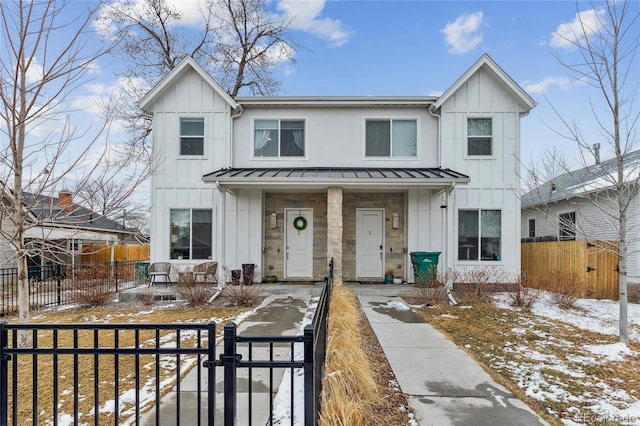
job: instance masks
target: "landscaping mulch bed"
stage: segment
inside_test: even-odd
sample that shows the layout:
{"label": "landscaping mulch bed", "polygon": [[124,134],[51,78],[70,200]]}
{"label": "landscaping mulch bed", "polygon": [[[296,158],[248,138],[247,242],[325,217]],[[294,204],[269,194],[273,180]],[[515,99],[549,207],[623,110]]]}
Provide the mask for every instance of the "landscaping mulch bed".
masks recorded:
{"label": "landscaping mulch bed", "polygon": [[370,416],[366,420],[366,425],[377,426],[384,426],[407,425],[410,421],[410,414],[412,417],[412,410],[409,405],[408,395],[402,392],[397,383],[395,376],[379,343],[376,336],[364,315],[362,314],[359,325],[359,329],[362,333],[363,347],[374,368],[375,379],[382,397],[380,404],[371,408]]}

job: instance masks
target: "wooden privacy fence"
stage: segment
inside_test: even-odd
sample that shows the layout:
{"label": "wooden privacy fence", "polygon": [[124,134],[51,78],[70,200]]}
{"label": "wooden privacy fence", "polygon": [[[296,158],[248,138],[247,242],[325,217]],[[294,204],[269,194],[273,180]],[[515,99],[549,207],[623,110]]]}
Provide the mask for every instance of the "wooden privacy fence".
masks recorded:
{"label": "wooden privacy fence", "polygon": [[[113,245],[114,253],[113,261],[132,260],[150,260],[150,245]],[[81,263],[106,262],[111,262],[111,250],[112,246],[99,244],[85,244],[82,248],[82,252]]]}
{"label": "wooden privacy fence", "polygon": [[617,248],[617,241],[599,241],[595,242],[579,241],[555,241],[551,242],[527,242],[521,244],[521,271],[529,276],[545,272],[556,271],[571,273],[577,273],[584,281],[586,285],[586,292],[585,297],[605,299],[618,300],[618,259],[616,254]]}

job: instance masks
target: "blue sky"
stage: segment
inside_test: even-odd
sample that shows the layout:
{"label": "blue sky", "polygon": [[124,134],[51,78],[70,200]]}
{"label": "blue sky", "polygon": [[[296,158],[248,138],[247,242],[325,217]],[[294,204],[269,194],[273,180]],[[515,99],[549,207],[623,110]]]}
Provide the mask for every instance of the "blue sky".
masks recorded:
{"label": "blue sky", "polygon": [[[269,6],[273,12],[291,17],[292,36],[305,47],[296,53],[296,63],[281,63],[275,73],[282,83],[283,95],[331,96],[350,95],[404,96],[438,95],[454,83],[483,53],[487,53],[537,101],[538,105],[521,123],[522,146],[521,161],[526,164],[538,161],[546,150],[555,148],[574,158],[578,157],[577,145],[563,139],[554,132],[564,130],[550,105],[554,106],[568,122],[575,122],[592,143],[602,143],[602,159],[611,158],[612,151],[594,126],[589,103],[591,98],[597,109],[601,103],[601,95],[585,84],[570,77],[554,55],[558,54],[570,61],[577,56],[556,36],[575,25],[578,11],[586,19],[601,11],[602,3],[565,1],[453,1],[269,0]],[[85,111],[97,110],[97,100],[119,85],[112,73],[114,64],[105,58],[97,65],[94,78],[78,96],[77,104]],[[184,29],[192,31],[199,28],[197,4],[203,0],[165,0],[183,13]],[[640,75],[640,58],[632,75],[637,86]],[[78,10],[88,4],[80,0],[75,0]],[[640,8],[640,0],[632,3],[635,14]],[[112,136],[116,136],[121,127],[116,124],[112,129]],[[633,30],[638,34],[640,24]]]}
{"label": "blue sky", "polygon": [[[306,30],[295,34],[307,50],[298,51],[296,65],[282,67],[281,77],[285,93],[289,95],[425,95],[440,94],[483,54],[487,53],[537,101],[538,105],[522,122],[522,162],[537,161],[545,150],[555,147],[571,157],[578,156],[577,146],[554,133],[563,129],[550,104],[556,108],[568,122],[576,122],[593,142],[604,142],[595,128],[589,105],[589,99],[600,102],[599,94],[583,83],[570,77],[555,55],[571,60],[576,55],[557,35],[575,25],[578,11],[588,18],[601,3],[557,1],[367,1],[352,0],[319,2],[324,6],[311,20],[306,14],[306,24],[295,20],[293,26]],[[612,156],[611,148],[602,143],[602,159]],[[635,83],[640,75],[640,63],[636,63]],[[296,7],[304,9],[304,1],[293,1]],[[633,6],[637,13],[640,1]],[[313,31],[314,25],[324,31]]]}

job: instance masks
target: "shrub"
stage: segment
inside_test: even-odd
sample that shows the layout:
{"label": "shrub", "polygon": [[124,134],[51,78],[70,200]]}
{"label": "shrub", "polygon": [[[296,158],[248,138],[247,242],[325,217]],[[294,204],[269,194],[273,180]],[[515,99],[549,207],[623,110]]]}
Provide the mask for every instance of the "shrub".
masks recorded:
{"label": "shrub", "polygon": [[208,301],[212,293],[212,286],[207,283],[195,281],[193,275],[189,274],[181,278],[176,286],[176,292],[180,295],[182,299],[186,301],[188,305],[193,307],[205,305]]}
{"label": "shrub", "polygon": [[241,280],[239,285],[227,285],[223,291],[223,294],[230,302],[233,306],[242,307],[246,307],[255,306],[262,297],[262,287],[260,284],[244,285]]}
{"label": "shrub", "polygon": [[499,267],[480,267],[476,268],[470,268],[464,271],[458,271],[452,272],[453,276],[453,281],[460,284],[461,290],[457,291],[455,295],[458,300],[464,303],[471,303],[489,304],[493,303],[493,294],[495,293],[497,284],[501,284],[507,281],[507,277],[503,269]]}
{"label": "shrub", "polygon": [[576,272],[569,272],[558,270],[553,270],[531,276],[528,280],[531,280],[531,286],[549,292],[550,302],[555,305],[563,309],[568,309],[574,307],[576,302],[584,293],[586,287],[583,278]]}
{"label": "shrub", "polygon": [[115,296],[117,292],[114,284],[110,283],[89,283],[84,285],[74,292],[73,300],[81,306],[86,307],[91,307],[102,306],[111,301]]}
{"label": "shrub", "polygon": [[89,264],[75,265],[75,268],[73,268],[73,276],[78,280],[82,280],[105,279],[110,278],[111,272],[110,264],[104,263],[93,263]]}
{"label": "shrub", "polygon": [[139,299],[140,303],[144,306],[151,306],[155,304],[155,300],[154,295],[152,291],[143,291],[139,293]]}
{"label": "shrub", "polygon": [[511,306],[517,307],[521,307],[527,309],[531,309],[535,303],[539,298],[539,296],[537,292],[529,286],[527,280],[523,278],[520,278],[514,287],[508,292],[509,298],[511,302]]}

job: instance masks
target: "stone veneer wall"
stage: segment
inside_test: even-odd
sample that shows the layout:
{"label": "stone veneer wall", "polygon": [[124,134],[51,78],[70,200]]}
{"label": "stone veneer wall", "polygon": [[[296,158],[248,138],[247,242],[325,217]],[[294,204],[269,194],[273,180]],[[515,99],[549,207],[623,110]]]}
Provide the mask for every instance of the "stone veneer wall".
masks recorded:
{"label": "stone veneer wall", "polygon": [[[327,256],[327,193],[313,193],[309,194],[297,193],[266,193],[265,197],[264,224],[264,268],[263,275],[276,275],[280,281],[284,278],[284,267],[285,245],[284,241],[285,227],[285,208],[313,208],[313,274],[312,281],[322,281],[327,274],[328,261]],[[277,212],[277,228],[269,228],[269,219],[273,212]],[[268,268],[271,264],[273,269]]]}
{"label": "stone veneer wall", "polygon": [[344,229],[343,218],[343,192],[342,188],[328,188],[327,195],[327,219],[328,223],[327,240],[327,259],[333,259],[333,272],[334,284],[339,285],[343,283],[343,257],[344,253],[343,238]]}
{"label": "stone veneer wall", "polygon": [[[343,240],[343,281],[356,280],[356,208],[385,208],[385,262],[383,273],[388,269],[392,269],[396,278],[406,279],[405,272],[405,264],[408,255],[404,251],[406,244],[405,235],[406,231],[405,212],[405,193],[345,193],[343,204],[344,231]],[[396,230],[392,228],[392,213],[397,213],[399,217],[399,226]],[[380,277],[380,282],[384,278]]]}

